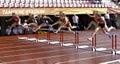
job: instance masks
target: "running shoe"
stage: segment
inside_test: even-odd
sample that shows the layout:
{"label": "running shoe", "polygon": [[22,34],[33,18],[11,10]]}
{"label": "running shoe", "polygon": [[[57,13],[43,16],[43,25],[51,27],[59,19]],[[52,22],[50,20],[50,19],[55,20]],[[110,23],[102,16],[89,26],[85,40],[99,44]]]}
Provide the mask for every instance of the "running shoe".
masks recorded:
{"label": "running shoe", "polygon": [[92,38],[88,38],[89,41],[92,41]]}

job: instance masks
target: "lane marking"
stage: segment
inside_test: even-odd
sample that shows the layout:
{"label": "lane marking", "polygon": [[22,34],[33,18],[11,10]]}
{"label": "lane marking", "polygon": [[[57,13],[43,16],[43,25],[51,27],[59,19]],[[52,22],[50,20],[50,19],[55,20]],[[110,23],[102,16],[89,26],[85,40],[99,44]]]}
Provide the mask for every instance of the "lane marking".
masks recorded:
{"label": "lane marking", "polygon": [[112,63],[117,62],[120,64],[120,59],[116,60],[110,61],[99,63],[102,64],[108,64]]}
{"label": "lane marking", "polygon": [[41,48],[37,47],[26,49],[15,50],[9,51],[4,51],[0,52],[1,53],[13,52],[18,51],[23,51],[32,50],[44,48],[50,48],[61,47],[59,46],[55,46],[51,47],[39,47]]}
{"label": "lane marking", "polygon": [[79,52],[71,54],[67,54],[61,55],[52,56],[40,58],[28,59],[15,61],[7,62],[2,62],[5,63],[12,63],[21,62],[28,61],[37,60],[50,58],[59,57],[69,55],[82,54],[84,54],[92,51],[88,51],[86,52]]}
{"label": "lane marking", "polygon": [[27,53],[23,54],[12,55],[4,56],[0,57],[1,58],[9,57],[20,56],[30,55],[35,54],[47,53],[60,51],[71,50],[73,49],[63,49],[61,50],[52,50],[39,52],[33,53],[35,52],[31,53]]}
{"label": "lane marking", "polygon": [[54,64],[60,64],[70,62],[80,61],[85,60],[96,58],[104,57],[109,56],[111,56],[111,54],[107,54],[105,55],[104,55],[92,57],[85,58],[81,59],[71,60],[62,62],[58,62]]}

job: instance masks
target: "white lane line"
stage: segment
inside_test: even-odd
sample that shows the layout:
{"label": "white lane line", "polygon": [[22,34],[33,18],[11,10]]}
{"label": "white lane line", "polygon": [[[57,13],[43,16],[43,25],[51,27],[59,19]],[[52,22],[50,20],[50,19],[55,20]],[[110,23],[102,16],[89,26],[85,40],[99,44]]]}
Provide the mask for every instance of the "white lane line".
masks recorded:
{"label": "white lane line", "polygon": [[7,62],[2,62],[4,63],[8,64],[6,63],[11,63],[22,62],[35,60],[45,59],[50,58],[59,57],[69,55],[82,54],[84,54],[92,51],[88,51],[86,52],[79,52],[71,54],[67,54],[61,55],[52,56],[40,58],[28,59],[15,61]]}
{"label": "white lane line", "polygon": [[73,49],[63,49],[61,50],[52,50],[40,52],[37,52],[29,53],[25,54],[27,53],[23,54],[12,55],[4,56],[0,57],[1,58],[9,57],[20,56],[30,55],[35,54],[48,53],[56,52],[61,51],[71,50]]}
{"label": "white lane line", "polygon": [[109,56],[111,56],[111,54],[107,54],[105,55],[104,55],[92,57],[85,58],[81,59],[71,60],[62,62],[58,62],[54,64],[60,64],[70,62],[80,61],[85,60],[96,58],[104,57]]}
{"label": "white lane line", "polygon": [[21,47],[25,47],[34,46],[38,46],[36,45],[29,44],[27,45],[23,45],[15,46],[11,47],[13,46],[8,47],[4,47],[0,48],[0,49],[11,48]]}
{"label": "white lane line", "polygon": [[102,64],[108,64],[112,63],[117,62],[120,64],[120,59],[116,60],[110,61],[99,63]]}

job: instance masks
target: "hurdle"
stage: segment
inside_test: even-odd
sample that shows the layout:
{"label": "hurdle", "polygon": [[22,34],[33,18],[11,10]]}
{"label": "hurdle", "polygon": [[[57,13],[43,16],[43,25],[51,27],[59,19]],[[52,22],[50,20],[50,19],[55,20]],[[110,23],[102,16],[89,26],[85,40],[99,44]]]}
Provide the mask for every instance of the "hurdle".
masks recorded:
{"label": "hurdle", "polygon": [[18,35],[18,39],[24,40],[22,39],[27,40],[28,40],[28,30],[29,29],[25,28],[25,32],[24,33],[25,37],[20,37],[22,36]]}
{"label": "hurdle", "polygon": [[[112,39],[112,47],[111,45],[112,48],[111,53],[114,55],[118,53],[116,53],[117,45],[117,35],[115,34],[113,34],[112,37],[111,41]],[[92,39],[92,50],[93,52],[97,51],[96,44],[96,33],[95,35]]]}
{"label": "hurdle", "polygon": [[[59,42],[55,43],[56,44],[60,44],[60,46],[75,46],[76,49],[80,48],[83,46],[79,46],[79,32],[75,31],[74,37],[74,41],[71,45],[71,43],[67,44],[63,42],[65,42],[64,37],[64,33],[62,32],[69,32],[71,31],[67,31],[61,30],[58,35],[59,37]],[[111,41],[112,39],[112,51],[110,48],[110,50],[113,55],[118,54],[116,53],[117,51],[116,52],[117,46],[117,35],[115,34],[113,34],[112,37]],[[91,43],[92,41],[91,46],[93,52],[100,51],[102,50],[98,50],[102,48],[97,48],[96,45],[97,44],[96,41],[96,35],[95,33],[94,38],[93,36]],[[46,36],[46,42],[49,44],[53,44],[49,41],[51,40],[51,35],[50,31],[47,31]],[[26,28],[25,35],[26,37],[27,35],[26,40],[28,40],[29,39],[28,34],[28,32]],[[36,42],[40,42],[38,40],[38,35],[39,37],[38,32],[35,32],[38,34],[35,35],[36,41]],[[48,30],[50,29],[46,29],[44,30]],[[105,50],[106,50],[106,49],[105,48]]]}
{"label": "hurdle", "polygon": [[[50,44],[57,44],[61,46],[70,46],[74,44],[69,43],[65,43],[64,36],[65,34],[62,32],[69,32],[71,31],[61,30],[60,30],[58,34],[58,38],[59,36],[58,41],[51,41]],[[50,35],[47,35],[48,39],[46,40],[49,40],[51,38]]]}

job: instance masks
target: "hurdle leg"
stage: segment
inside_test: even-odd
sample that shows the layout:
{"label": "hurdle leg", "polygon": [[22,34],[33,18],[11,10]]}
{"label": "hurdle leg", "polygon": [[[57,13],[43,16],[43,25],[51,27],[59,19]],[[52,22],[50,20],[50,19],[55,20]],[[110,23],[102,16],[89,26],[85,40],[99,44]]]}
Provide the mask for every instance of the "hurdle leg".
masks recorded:
{"label": "hurdle leg", "polygon": [[36,44],[38,41],[38,37],[39,35],[38,30],[35,35],[36,39]]}
{"label": "hurdle leg", "polygon": [[115,55],[116,54],[117,44],[117,37],[114,33],[112,36],[112,54]]}
{"label": "hurdle leg", "polygon": [[60,46],[63,46],[63,31],[60,31]]}
{"label": "hurdle leg", "polygon": [[28,40],[28,29],[30,28],[25,28],[25,34],[27,38],[25,39]]}
{"label": "hurdle leg", "polygon": [[75,48],[78,49],[79,41],[79,34],[76,30],[75,33],[75,41],[74,45],[75,43]]}
{"label": "hurdle leg", "polygon": [[95,52],[96,50],[96,33],[92,39],[92,51]]}
{"label": "hurdle leg", "polygon": [[48,30],[47,34],[47,38],[48,42],[46,43],[50,44],[50,32]]}

